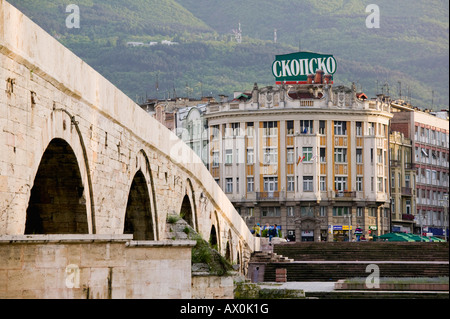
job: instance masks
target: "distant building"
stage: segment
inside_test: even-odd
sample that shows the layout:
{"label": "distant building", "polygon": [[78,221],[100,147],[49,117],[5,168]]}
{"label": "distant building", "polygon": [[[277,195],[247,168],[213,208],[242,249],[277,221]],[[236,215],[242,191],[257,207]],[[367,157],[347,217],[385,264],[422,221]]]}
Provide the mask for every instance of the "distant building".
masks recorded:
{"label": "distant building", "polygon": [[414,186],[416,177],[415,170],[413,163],[413,158],[412,143],[410,139],[405,137],[403,133],[392,131],[389,139],[390,153],[390,171],[391,177],[390,181],[391,199],[391,215],[392,231],[397,232],[414,233],[416,209],[416,203],[415,190]]}
{"label": "distant building", "polygon": [[197,105],[178,109],[177,118],[177,126],[176,135],[182,140],[200,157],[205,165],[208,166],[209,157],[208,155],[209,151],[208,144],[209,139],[208,136],[208,126],[207,121],[204,117],[207,104],[201,104]]}
{"label": "distant building", "polygon": [[176,98],[163,100],[155,99],[149,99],[144,103],[139,106],[151,115],[162,124],[172,131],[192,149],[202,160],[207,167],[209,161],[208,150],[208,128],[207,121],[204,117],[206,110],[206,106],[210,103],[215,103],[214,97],[204,97],[201,99]]}
{"label": "distant building", "polygon": [[447,113],[447,117],[442,118],[433,115],[434,112],[427,111],[427,112],[412,108],[400,102],[396,102],[391,104],[393,115],[391,123],[391,130],[403,133],[405,137],[411,139],[413,152],[412,164],[416,170],[415,191],[416,189],[416,232],[420,232],[421,228],[425,233],[432,233],[438,236],[444,236],[444,229],[448,229],[448,209],[444,206],[448,204],[449,176],[449,127],[448,112],[438,112],[439,114]]}

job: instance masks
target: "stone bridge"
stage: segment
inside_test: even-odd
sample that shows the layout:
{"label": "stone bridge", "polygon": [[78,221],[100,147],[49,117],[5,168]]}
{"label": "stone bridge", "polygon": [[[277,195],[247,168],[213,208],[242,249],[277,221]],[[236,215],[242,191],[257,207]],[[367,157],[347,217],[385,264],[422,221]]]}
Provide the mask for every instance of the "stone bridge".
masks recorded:
{"label": "stone bridge", "polygon": [[[58,246],[62,245],[65,252],[75,245],[81,245],[80,251],[88,250],[87,243],[107,242],[112,245],[138,246],[144,249],[172,252],[164,263],[150,264],[158,273],[171,272],[177,274],[174,251],[176,247],[193,248],[190,241],[173,241],[166,231],[167,215],[172,214],[180,215],[206,240],[216,238],[218,250],[244,272],[251,252],[258,248],[258,244],[237,212],[195,153],[171,132],[145,112],[122,92],[6,1],[0,0],[0,258],[0,295],[9,297],[4,282],[17,282],[12,270],[23,270],[31,243],[39,243],[35,264],[30,266],[39,269],[38,260],[52,254],[58,261]],[[134,297],[191,297],[180,292],[184,288],[178,284],[174,291],[165,294],[126,292],[117,296]],[[122,262],[122,273],[132,266],[130,259]],[[70,258],[65,254],[59,269],[61,273]],[[189,275],[178,273],[188,286],[192,283]],[[100,255],[110,252],[102,249],[113,249],[106,246],[99,250]],[[124,282],[131,283],[130,274],[126,274]],[[133,254],[125,252],[124,257],[133,258]],[[166,286],[172,284],[168,275]],[[104,297],[100,291],[97,297]],[[181,279],[174,275],[173,280]]]}

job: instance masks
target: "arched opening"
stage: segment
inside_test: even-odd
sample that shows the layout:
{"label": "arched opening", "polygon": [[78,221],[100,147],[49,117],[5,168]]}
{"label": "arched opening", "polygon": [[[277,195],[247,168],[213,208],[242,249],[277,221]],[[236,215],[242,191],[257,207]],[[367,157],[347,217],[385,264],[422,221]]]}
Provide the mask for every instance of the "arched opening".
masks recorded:
{"label": "arched opening", "polygon": [[193,213],[189,197],[188,195],[185,195],[183,199],[183,200],[180,211],[180,217],[184,219],[191,227],[194,227],[193,222]]}
{"label": "arched opening", "polygon": [[232,263],[231,253],[231,249],[229,241],[228,243],[227,241],[225,255],[225,259],[231,263]]}
{"label": "arched opening", "polygon": [[212,248],[218,251],[218,249],[217,234],[216,229],[214,225],[212,225],[210,234],[209,243]]}
{"label": "arched opening", "polygon": [[135,175],[131,185],[127,205],[125,217],[124,234],[133,234],[133,239],[138,240],[154,240],[153,222],[151,212],[150,199],[146,180],[140,169]]}
{"label": "arched opening", "polygon": [[72,149],[68,143],[61,139],[56,138],[51,141],[43,155],[35,178],[27,210],[27,214],[25,228],[25,234],[88,234],[88,226],[86,202],[81,176],[76,157]]}

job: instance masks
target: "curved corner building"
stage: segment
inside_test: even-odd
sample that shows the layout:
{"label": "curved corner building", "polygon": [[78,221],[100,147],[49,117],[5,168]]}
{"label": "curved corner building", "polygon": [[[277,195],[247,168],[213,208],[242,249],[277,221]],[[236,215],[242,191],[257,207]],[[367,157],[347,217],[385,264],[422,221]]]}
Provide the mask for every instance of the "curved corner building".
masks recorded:
{"label": "curved corner building", "polygon": [[276,224],[281,228],[282,236],[292,241],[343,241],[349,238],[356,240],[382,234],[390,231],[389,166],[389,122],[392,117],[388,97],[381,95],[369,100],[365,94],[356,92],[356,87],[333,86],[329,78],[318,71],[314,78],[309,77],[306,84],[290,85],[282,84],[278,86],[259,88],[256,83],[251,92],[236,93],[232,101],[208,104],[205,117],[208,121],[210,135],[209,152],[209,170],[251,228],[256,224]]}

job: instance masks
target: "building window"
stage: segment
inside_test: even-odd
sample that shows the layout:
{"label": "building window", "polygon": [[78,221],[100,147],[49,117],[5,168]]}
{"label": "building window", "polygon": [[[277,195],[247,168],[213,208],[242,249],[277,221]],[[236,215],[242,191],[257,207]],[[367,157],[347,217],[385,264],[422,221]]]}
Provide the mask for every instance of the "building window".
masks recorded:
{"label": "building window", "polygon": [[335,121],[334,124],[334,134],[337,135],[346,135],[347,133],[346,124],[348,124],[344,121]]}
{"label": "building window", "polygon": [[264,177],[264,190],[265,192],[269,192],[278,191],[278,177]]}
{"label": "building window", "polygon": [[370,208],[369,209],[369,216],[372,217],[377,217],[377,208],[373,207],[372,207]]}
{"label": "building window", "polygon": [[356,122],[356,136],[362,136],[362,122]]}
{"label": "building window", "polygon": [[313,176],[304,176],[303,179],[303,191],[313,191]]}
{"label": "building window", "polygon": [[301,206],[301,217],[314,217],[314,212],[312,207],[307,207],[303,206],[302,208]]}
{"label": "building window", "polygon": [[219,165],[219,151],[213,151],[213,158],[212,167],[218,167]]}
{"label": "building window", "polygon": [[322,120],[320,120],[319,123],[319,134],[325,135],[326,133],[326,121]]}
{"label": "building window", "polygon": [[320,210],[319,211],[320,217],[326,217],[327,215],[327,207],[325,206],[320,206]]}
{"label": "building window", "polygon": [[225,164],[228,165],[232,164],[233,160],[233,150],[231,149],[227,149],[225,155]]}
{"label": "building window", "polygon": [[251,165],[254,164],[254,150],[249,148],[248,150],[247,148],[247,164]]}
{"label": "building window", "polygon": [[373,122],[369,122],[368,131],[368,135],[373,136],[375,135],[375,123]]}
{"label": "building window", "polygon": [[410,175],[405,175],[405,187],[409,188],[411,187],[410,184]]}
{"label": "building window", "polygon": [[347,149],[345,148],[335,148],[334,154],[335,158],[335,163],[346,163],[347,161]]}
{"label": "building window", "polygon": [[254,216],[254,207],[248,207],[247,210],[247,216],[252,217]]}
{"label": "building window", "polygon": [[377,149],[377,162],[381,164],[383,163],[383,154],[382,149]]}
{"label": "building window", "polygon": [[247,192],[254,192],[254,177],[247,177]]}
{"label": "building window", "polygon": [[411,200],[406,200],[406,214],[409,215],[411,214]]}
{"label": "building window", "polygon": [[247,137],[253,137],[254,135],[254,123],[252,122],[247,122]]}
{"label": "building window", "polygon": [[335,177],[335,190],[338,191],[346,191],[347,189],[347,177],[341,177],[337,176],[339,177]]}
{"label": "building window", "polygon": [[320,148],[320,163],[326,163],[326,148]]}
{"label": "building window", "polygon": [[313,132],[313,121],[311,120],[301,120],[300,122],[300,126],[301,134],[312,134]]}
{"label": "building window", "polygon": [[263,122],[263,136],[267,137],[268,136],[272,136],[274,137],[278,135],[277,128],[277,122],[275,121],[270,121],[268,122]]}
{"label": "building window", "polygon": [[264,164],[277,164],[278,162],[278,149],[275,147],[268,147],[263,149],[264,155]]}
{"label": "building window", "polygon": [[358,149],[360,148],[356,149],[356,162],[359,163],[363,163],[363,160],[362,149]]}
{"label": "building window", "polygon": [[292,148],[288,148],[287,151],[287,163],[290,164],[294,163],[294,149]]}
{"label": "building window", "polygon": [[364,208],[362,207],[357,207],[356,209],[357,217],[363,217]]}
{"label": "building window", "polygon": [[262,207],[261,209],[263,218],[264,217],[277,217],[281,216],[280,211],[280,207]]}
{"label": "building window", "polygon": [[211,131],[212,139],[213,140],[217,140],[219,137],[220,130],[219,125],[215,125],[211,127],[212,133]]}
{"label": "building window", "polygon": [[289,217],[293,217],[295,216],[294,211],[294,207],[292,206],[288,206],[287,209],[287,216]]}
{"label": "building window", "polygon": [[312,153],[312,147],[303,147],[303,162],[310,162],[312,158],[313,154]]}
{"label": "building window", "polygon": [[356,190],[359,191],[363,191],[363,177],[361,176],[357,176],[356,179]]}
{"label": "building window", "polygon": [[237,177],[236,180],[236,193],[240,194],[239,193],[239,177]]}
{"label": "building window", "polygon": [[320,191],[326,191],[326,176],[320,176],[319,187]]}
{"label": "building window", "polygon": [[232,193],[233,191],[233,178],[226,178],[226,193]]}
{"label": "building window", "polygon": [[382,177],[378,177],[377,180],[377,186],[378,184],[377,188],[379,192],[383,192],[383,179]]}
{"label": "building window", "polygon": [[349,213],[349,207],[333,207],[333,216],[341,216],[348,215]]}
{"label": "building window", "polygon": [[287,191],[295,191],[295,187],[294,176],[287,176]]}
{"label": "building window", "polygon": [[294,121],[290,120],[288,121],[286,121],[286,129],[287,135],[293,135],[294,133]]}
{"label": "building window", "polygon": [[240,136],[240,123],[231,123],[232,133],[233,136]]}

